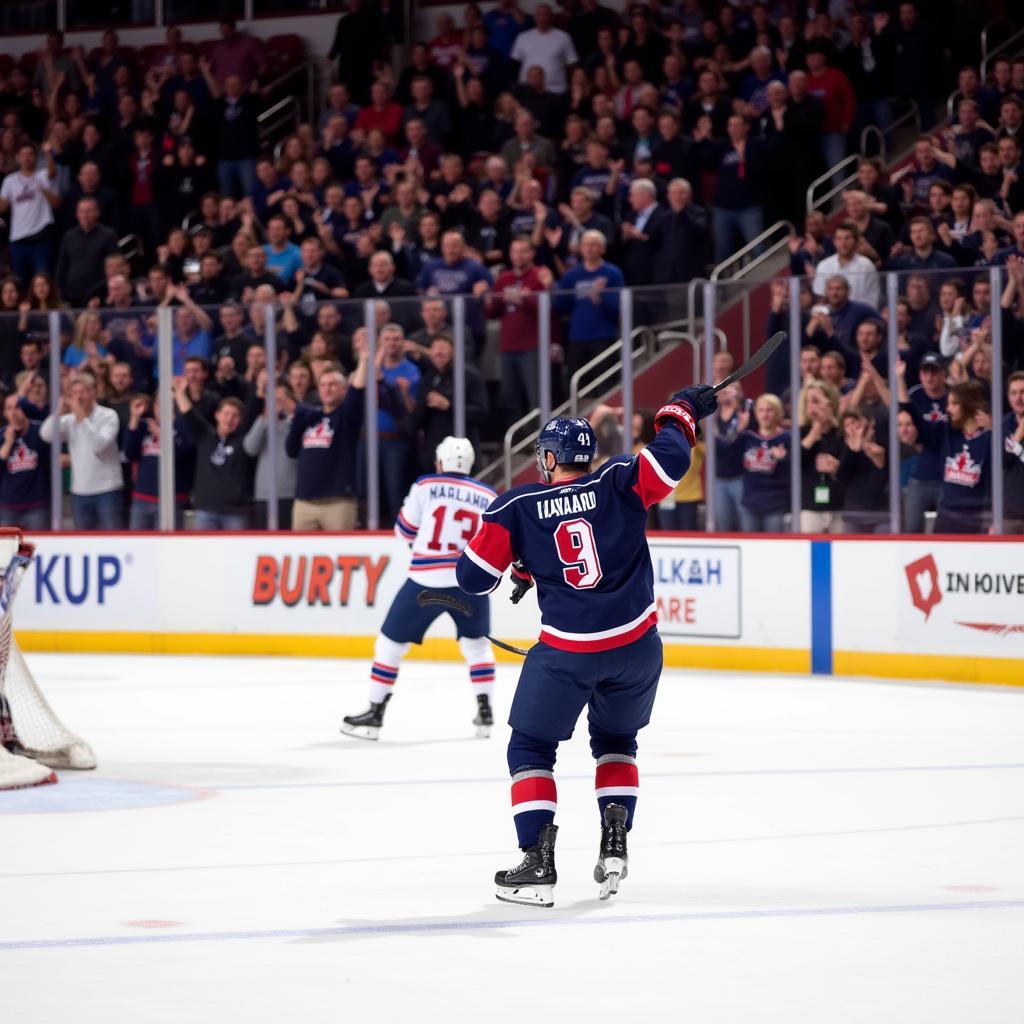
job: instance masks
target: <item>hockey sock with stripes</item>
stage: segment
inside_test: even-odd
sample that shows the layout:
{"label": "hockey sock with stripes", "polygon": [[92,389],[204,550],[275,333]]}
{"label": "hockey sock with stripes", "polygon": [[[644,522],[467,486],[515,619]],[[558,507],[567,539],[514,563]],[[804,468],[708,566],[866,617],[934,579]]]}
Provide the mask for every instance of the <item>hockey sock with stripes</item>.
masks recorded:
{"label": "hockey sock with stripes", "polygon": [[486,637],[469,638],[463,637],[458,640],[461,653],[468,665],[470,681],[474,696],[485,695],[490,699],[493,695],[495,676],[495,665],[492,647]]}
{"label": "hockey sock with stripes", "polygon": [[600,818],[603,823],[604,809],[608,804],[614,803],[625,807],[627,812],[627,829],[632,828],[638,793],[638,771],[635,758],[626,754],[610,753],[597,758],[595,778],[595,788]]}
{"label": "hockey sock with stripes", "polygon": [[373,663],[371,667],[369,687],[369,701],[373,704],[381,703],[386,695],[391,693],[397,680],[400,663],[411,644],[399,643],[381,635],[376,639]]}
{"label": "hockey sock with stripes", "polygon": [[541,830],[554,821],[557,804],[557,792],[553,773],[548,770],[525,768],[513,773],[511,791],[512,806],[519,847],[524,850],[535,845],[538,841]]}

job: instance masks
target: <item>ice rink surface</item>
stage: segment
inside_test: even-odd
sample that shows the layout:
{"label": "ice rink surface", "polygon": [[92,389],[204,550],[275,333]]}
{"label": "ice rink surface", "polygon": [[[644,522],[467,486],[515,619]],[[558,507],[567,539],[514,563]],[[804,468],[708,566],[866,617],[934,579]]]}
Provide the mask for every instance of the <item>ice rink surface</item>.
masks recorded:
{"label": "ice rink surface", "polygon": [[[61,716],[92,743],[101,761],[97,772],[63,775],[59,785],[0,795],[0,1019],[11,1024],[143,1024],[523,1021],[858,1022],[1021,1022],[1024,1005],[1024,691],[667,671],[640,752],[641,791],[628,880],[613,901],[599,904],[591,875],[598,840],[592,769],[584,727],[564,749],[560,760],[556,908],[544,910],[497,903],[492,873],[517,861],[504,757],[505,727],[487,741],[473,740],[473,702],[462,665],[406,663],[378,745],[340,737],[338,720],[365,705],[366,665],[357,662],[34,655],[29,664]],[[515,667],[500,667],[496,707],[503,718],[515,679]]]}

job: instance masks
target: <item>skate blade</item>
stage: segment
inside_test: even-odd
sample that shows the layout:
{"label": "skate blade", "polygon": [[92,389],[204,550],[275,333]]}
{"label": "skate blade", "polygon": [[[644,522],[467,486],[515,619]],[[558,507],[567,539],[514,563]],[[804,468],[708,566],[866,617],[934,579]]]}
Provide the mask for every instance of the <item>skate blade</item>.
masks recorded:
{"label": "skate blade", "polygon": [[475,737],[481,739],[486,739],[491,736],[492,726],[488,725],[478,725],[476,727]]}
{"label": "skate blade", "polygon": [[619,891],[620,875],[618,872],[608,872],[599,894],[599,899],[603,901],[609,899],[610,896],[615,894]]}
{"label": "skate blade", "polygon": [[599,863],[595,869],[595,880],[602,884],[599,896],[600,900],[605,900],[618,892],[620,883],[627,875],[627,863],[623,858],[610,857]]}
{"label": "skate blade", "polygon": [[553,907],[554,903],[553,895],[554,891],[554,885],[538,885],[514,888],[500,886],[496,887],[496,898],[502,902],[548,908]]}
{"label": "skate blade", "polygon": [[343,722],[340,727],[340,732],[345,735],[364,740],[375,741],[379,739],[380,728],[369,726],[354,726]]}

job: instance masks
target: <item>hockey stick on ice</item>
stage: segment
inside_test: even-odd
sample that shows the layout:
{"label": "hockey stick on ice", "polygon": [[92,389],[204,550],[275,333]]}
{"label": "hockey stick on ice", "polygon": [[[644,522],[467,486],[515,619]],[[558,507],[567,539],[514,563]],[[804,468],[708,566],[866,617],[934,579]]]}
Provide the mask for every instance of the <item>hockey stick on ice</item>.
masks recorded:
{"label": "hockey stick on ice", "polygon": [[[471,615],[473,610],[470,604],[453,595],[438,591],[430,590],[424,590],[417,597],[417,602],[420,606],[439,605],[467,616]],[[494,645],[511,653],[524,657],[528,654],[527,650],[512,645],[487,635],[487,639]]]}
{"label": "hockey stick on ice", "polygon": [[786,337],[785,332],[778,332],[770,338],[743,364],[720,382],[713,386],[713,393],[717,394],[724,389],[758,369],[768,360],[781,345]]}

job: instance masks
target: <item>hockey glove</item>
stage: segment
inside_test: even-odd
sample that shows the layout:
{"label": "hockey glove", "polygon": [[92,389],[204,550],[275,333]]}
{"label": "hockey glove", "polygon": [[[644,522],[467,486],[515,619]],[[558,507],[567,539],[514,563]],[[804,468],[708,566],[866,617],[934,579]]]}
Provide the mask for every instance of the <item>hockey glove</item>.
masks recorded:
{"label": "hockey glove", "polygon": [[513,590],[510,599],[513,604],[518,604],[523,597],[534,585],[532,576],[521,561],[513,561],[510,571],[511,579],[513,583]]}
{"label": "hockey glove", "polygon": [[718,407],[717,399],[710,385],[701,385],[683,389],[675,394],[670,403],[660,409],[655,417],[655,428],[660,431],[667,423],[674,422],[683,433],[692,447],[696,442],[696,422],[714,412]]}

